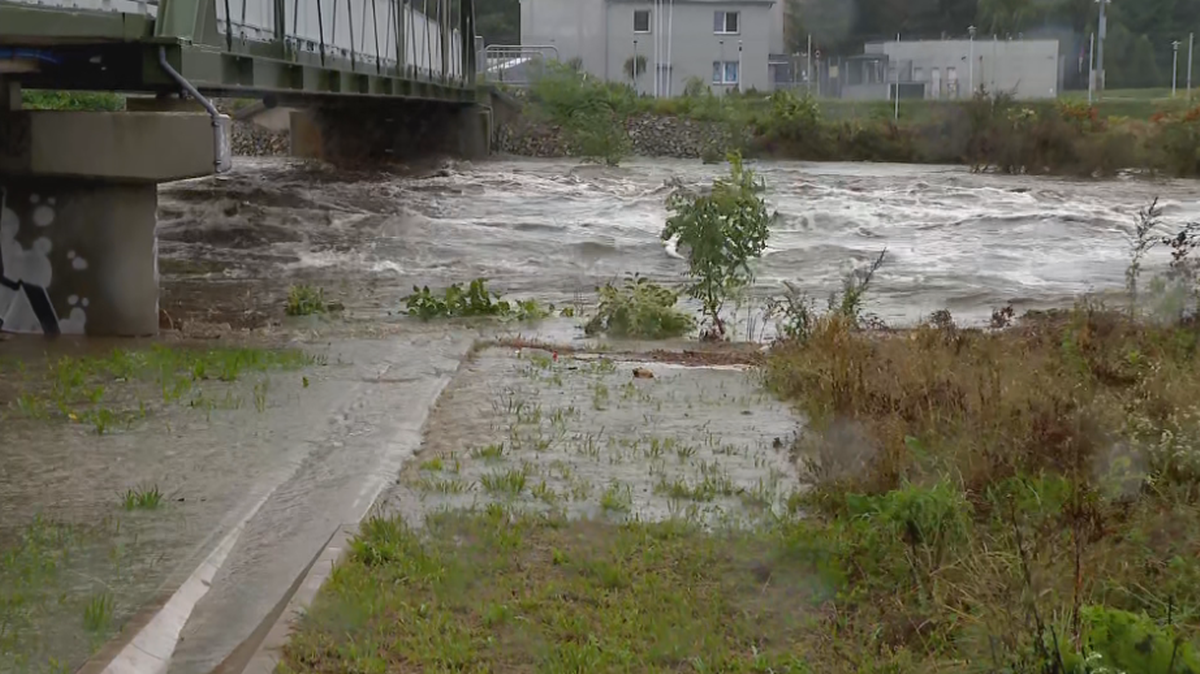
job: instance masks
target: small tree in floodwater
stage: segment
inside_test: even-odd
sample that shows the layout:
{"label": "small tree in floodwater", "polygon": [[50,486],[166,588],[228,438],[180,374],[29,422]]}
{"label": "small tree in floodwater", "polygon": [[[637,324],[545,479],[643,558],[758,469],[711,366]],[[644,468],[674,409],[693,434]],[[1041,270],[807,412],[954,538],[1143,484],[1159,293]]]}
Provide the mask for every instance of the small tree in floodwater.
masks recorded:
{"label": "small tree in floodwater", "polygon": [[662,234],[664,241],[678,236],[678,244],[686,246],[691,282],[686,289],[689,295],[702,303],[704,315],[712,324],[703,336],[708,339],[725,339],[726,331],[720,312],[727,298],[754,280],[750,262],[760,257],[767,244],[770,217],[761,194],[766,187],[752,171],[744,167],[740,153],[729,154],[730,176],[714,180],[711,193],[698,195],[673,194],[668,205],[673,214],[668,220]]}

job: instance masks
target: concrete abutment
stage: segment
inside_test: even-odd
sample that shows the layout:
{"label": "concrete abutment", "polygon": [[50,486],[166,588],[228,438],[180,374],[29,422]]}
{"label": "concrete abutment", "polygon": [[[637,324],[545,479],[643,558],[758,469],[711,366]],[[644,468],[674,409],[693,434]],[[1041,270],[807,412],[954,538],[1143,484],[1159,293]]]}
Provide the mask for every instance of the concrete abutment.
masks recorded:
{"label": "concrete abutment", "polygon": [[[107,336],[146,336],[158,332],[157,213],[157,184],[212,174],[216,169],[213,119],[204,112],[94,112],[28,111],[12,108],[0,110],[0,330],[7,332]],[[228,139],[229,119],[222,116],[216,129]]]}
{"label": "concrete abutment", "polygon": [[128,183],[48,177],[0,178],[0,255],[4,259],[0,284],[0,330],[23,333],[112,335],[135,336],[156,334],[158,326],[158,294],[156,226],[157,189],[153,183]]}

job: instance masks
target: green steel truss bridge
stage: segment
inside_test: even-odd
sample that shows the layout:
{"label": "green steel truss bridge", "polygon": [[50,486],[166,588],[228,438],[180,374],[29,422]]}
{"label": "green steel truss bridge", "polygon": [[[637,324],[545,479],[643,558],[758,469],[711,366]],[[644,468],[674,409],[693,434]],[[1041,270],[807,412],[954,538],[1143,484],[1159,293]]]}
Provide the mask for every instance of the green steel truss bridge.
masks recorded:
{"label": "green steel truss bridge", "polygon": [[[211,97],[262,98],[264,105],[287,111],[293,155],[334,160],[406,160],[442,155],[486,157],[491,130],[490,94],[476,87],[474,0],[0,0],[0,332],[136,336],[157,334],[159,325],[156,225],[158,184],[231,170],[231,120],[214,106]],[[152,94],[121,111],[26,110],[24,89],[103,91]]]}
{"label": "green steel truss bridge", "polygon": [[310,102],[401,99],[451,103],[475,102],[474,0],[0,0],[0,77],[18,82],[25,88],[160,93],[180,92],[179,76],[204,95]]}

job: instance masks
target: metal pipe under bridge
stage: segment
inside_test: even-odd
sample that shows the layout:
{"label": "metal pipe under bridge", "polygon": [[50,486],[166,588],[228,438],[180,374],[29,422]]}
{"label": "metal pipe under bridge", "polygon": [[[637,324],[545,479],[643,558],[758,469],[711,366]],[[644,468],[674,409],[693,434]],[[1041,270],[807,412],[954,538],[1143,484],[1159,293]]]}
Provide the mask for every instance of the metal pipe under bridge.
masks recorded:
{"label": "metal pipe under bridge", "polygon": [[[490,109],[479,102],[476,81],[475,30],[474,0],[0,0],[0,330],[41,334],[144,335],[157,333],[159,324],[155,224],[158,184],[228,170],[230,121],[207,97],[256,97],[269,106],[291,107],[293,154],[334,159],[405,158],[435,154],[473,156],[488,153]],[[23,89],[81,90],[155,94],[120,112],[36,111],[23,109]]]}

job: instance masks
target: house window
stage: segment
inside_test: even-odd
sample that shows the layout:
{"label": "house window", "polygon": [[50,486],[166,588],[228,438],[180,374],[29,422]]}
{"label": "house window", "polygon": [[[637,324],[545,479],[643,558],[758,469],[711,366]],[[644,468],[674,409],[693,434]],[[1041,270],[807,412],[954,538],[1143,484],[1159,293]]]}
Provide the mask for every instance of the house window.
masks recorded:
{"label": "house window", "polygon": [[716,11],[714,14],[714,33],[719,34],[736,34],[740,32],[739,19],[739,12]]}
{"label": "house window", "polygon": [[649,33],[651,30],[651,14],[649,10],[635,10],[633,18],[634,24],[634,33]]}
{"label": "house window", "polygon": [[713,77],[712,82],[715,84],[738,84],[738,61],[713,61]]}

